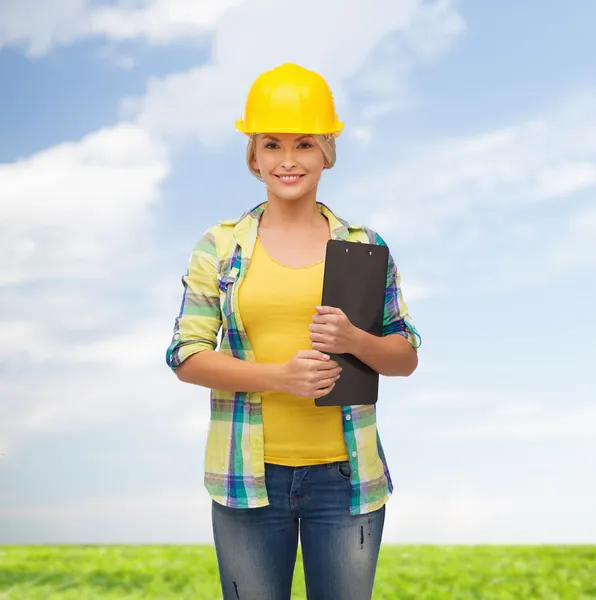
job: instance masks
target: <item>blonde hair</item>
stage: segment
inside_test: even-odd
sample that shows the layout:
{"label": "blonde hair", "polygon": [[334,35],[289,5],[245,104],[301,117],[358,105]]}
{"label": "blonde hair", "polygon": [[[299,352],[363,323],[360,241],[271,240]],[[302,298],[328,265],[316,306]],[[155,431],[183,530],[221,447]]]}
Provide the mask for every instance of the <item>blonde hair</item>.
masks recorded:
{"label": "blonde hair", "polygon": [[[335,137],[331,135],[314,134],[312,137],[321,149],[325,160],[325,167],[323,168],[330,169],[335,165],[337,156],[336,153],[336,146]],[[255,157],[256,147],[255,149],[256,134],[250,134],[246,151],[246,161],[249,171],[258,179],[263,181],[260,172],[254,168],[253,163]]]}

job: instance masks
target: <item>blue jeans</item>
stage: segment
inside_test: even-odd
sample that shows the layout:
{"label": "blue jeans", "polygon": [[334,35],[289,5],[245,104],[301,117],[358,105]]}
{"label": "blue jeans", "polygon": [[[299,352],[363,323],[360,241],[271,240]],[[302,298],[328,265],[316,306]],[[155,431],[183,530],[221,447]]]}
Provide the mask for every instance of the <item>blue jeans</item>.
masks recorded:
{"label": "blue jeans", "polygon": [[350,466],[348,461],[313,466],[293,467],[265,464],[265,475],[270,505],[262,508],[239,509],[225,507],[213,501],[212,516],[214,537],[224,600],[290,600],[299,537],[301,543],[308,600],[370,600],[384,525],[385,507],[368,514],[351,516],[349,511],[351,486],[350,481]]}

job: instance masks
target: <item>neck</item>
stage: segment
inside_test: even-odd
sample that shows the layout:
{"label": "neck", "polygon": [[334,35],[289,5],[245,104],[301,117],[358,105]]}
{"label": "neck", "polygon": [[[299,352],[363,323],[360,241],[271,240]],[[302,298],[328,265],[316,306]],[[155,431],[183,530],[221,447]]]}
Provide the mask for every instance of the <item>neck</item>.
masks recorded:
{"label": "neck", "polygon": [[287,230],[300,230],[311,229],[319,225],[321,220],[325,220],[325,218],[320,212],[316,204],[316,196],[310,195],[290,201],[281,199],[271,194],[268,194],[268,201],[261,219],[261,226],[264,225],[269,228],[283,228]]}

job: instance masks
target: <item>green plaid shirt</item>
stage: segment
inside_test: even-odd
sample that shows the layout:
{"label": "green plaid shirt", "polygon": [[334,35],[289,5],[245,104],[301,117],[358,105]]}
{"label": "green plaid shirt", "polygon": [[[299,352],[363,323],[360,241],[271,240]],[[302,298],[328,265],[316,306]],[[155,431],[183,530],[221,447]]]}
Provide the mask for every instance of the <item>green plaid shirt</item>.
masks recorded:
{"label": "green plaid shirt", "polygon": [[[262,203],[235,220],[221,221],[207,230],[193,249],[186,274],[182,278],[184,291],[180,313],[175,322],[173,339],[166,353],[167,364],[174,370],[187,358],[197,352],[217,349],[217,337],[223,325],[221,344],[219,351],[241,360],[255,361],[255,357],[243,326],[238,303],[238,289],[247,271],[257,235],[259,220],[267,203]],[[263,507],[269,504],[265,482],[263,420],[260,392],[232,392],[212,390],[210,398],[211,416],[205,458],[205,485],[212,498],[218,503],[235,508]],[[342,407],[343,432],[352,472],[351,480],[352,490],[350,511],[353,515],[371,512],[383,506],[391,494],[393,487],[376,424],[376,409],[374,405],[355,405]],[[390,253],[386,286],[383,335],[401,334],[417,349],[421,338],[412,324],[400,290],[400,277]],[[316,203],[320,211],[328,220],[333,239],[387,245],[377,233],[365,227],[348,223],[322,204]]]}

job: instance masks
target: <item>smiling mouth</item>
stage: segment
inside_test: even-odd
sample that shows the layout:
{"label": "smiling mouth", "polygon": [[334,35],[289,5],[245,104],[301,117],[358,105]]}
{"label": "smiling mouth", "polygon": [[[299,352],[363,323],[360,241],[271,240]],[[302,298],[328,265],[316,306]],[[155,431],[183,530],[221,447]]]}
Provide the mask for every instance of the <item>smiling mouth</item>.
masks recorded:
{"label": "smiling mouth", "polygon": [[292,175],[274,175],[278,178],[283,181],[290,182],[298,181],[298,180],[304,176],[305,175],[299,174],[296,174]]}

